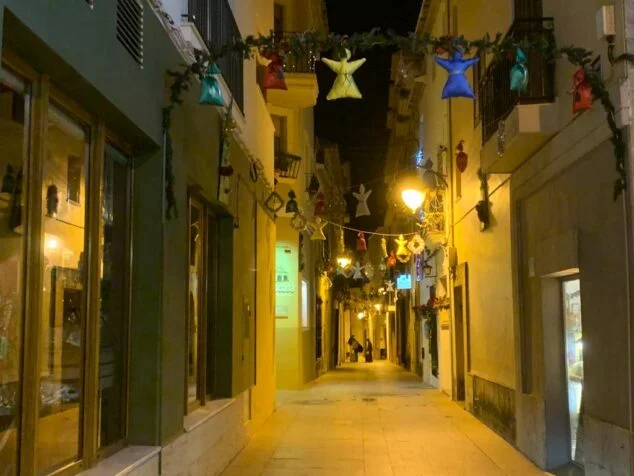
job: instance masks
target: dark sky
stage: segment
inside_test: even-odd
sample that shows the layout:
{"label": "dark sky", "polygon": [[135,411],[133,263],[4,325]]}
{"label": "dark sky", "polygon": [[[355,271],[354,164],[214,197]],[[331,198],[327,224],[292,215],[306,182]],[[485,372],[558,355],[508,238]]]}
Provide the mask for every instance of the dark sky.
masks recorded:
{"label": "dark sky", "polygon": [[[382,224],[386,205],[385,190],[381,181],[375,182],[382,177],[389,133],[386,127],[391,59],[393,50],[375,48],[371,51],[353,54],[353,60],[365,56],[368,61],[353,75],[364,99],[343,99],[327,102],[325,98],[336,76],[322,63],[318,62],[317,67],[320,94],[315,112],[317,136],[338,143],[343,160],[351,163],[351,182],[354,187],[365,181],[367,189],[373,190],[368,203],[372,216],[355,220],[356,199],[349,194],[346,196],[353,227],[371,230]],[[393,0],[380,2],[373,0],[326,0],[328,12],[330,31],[341,34],[370,31],[374,26],[404,34],[415,29],[422,0]]]}

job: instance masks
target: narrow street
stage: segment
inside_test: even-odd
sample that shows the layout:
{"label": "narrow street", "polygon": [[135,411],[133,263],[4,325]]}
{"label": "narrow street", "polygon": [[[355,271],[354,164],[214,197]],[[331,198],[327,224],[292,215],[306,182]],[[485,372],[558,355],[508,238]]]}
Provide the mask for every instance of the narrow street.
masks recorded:
{"label": "narrow street", "polygon": [[278,408],[234,461],[224,474],[228,476],[249,475],[302,475],[325,474],[358,475],[520,475],[545,474],[512,447],[446,396],[433,389],[426,389],[417,377],[389,363],[376,362],[371,364],[349,364],[325,375],[304,391],[280,393]]}

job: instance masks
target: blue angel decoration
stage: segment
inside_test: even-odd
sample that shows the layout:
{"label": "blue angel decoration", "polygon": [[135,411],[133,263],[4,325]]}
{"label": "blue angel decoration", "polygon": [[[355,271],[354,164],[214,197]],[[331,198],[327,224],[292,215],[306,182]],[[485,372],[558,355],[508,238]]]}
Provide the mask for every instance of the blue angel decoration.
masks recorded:
{"label": "blue angel decoration", "polygon": [[436,56],[434,59],[436,63],[448,72],[448,78],[442,92],[442,99],[464,97],[473,99],[475,96],[465,76],[465,73],[467,69],[479,62],[479,57],[474,57],[464,60],[462,51],[456,51],[451,59],[447,59]]}
{"label": "blue angel decoration", "polygon": [[510,74],[510,90],[519,92],[527,90],[529,76],[528,75],[528,71],[526,66],[527,58],[525,53],[519,48],[517,48],[515,63],[511,69]]}

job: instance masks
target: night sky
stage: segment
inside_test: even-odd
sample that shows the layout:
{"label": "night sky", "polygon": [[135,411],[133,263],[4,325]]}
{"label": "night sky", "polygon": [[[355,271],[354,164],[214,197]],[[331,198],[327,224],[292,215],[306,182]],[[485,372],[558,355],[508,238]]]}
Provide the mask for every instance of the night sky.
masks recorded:
{"label": "night sky", "polygon": [[[371,231],[382,224],[386,207],[385,190],[382,179],[389,133],[386,127],[392,50],[377,48],[371,51],[353,54],[352,60],[366,56],[367,62],[353,74],[364,99],[343,99],[327,102],[325,98],[336,76],[324,64],[318,62],[317,67],[320,94],[315,112],[317,137],[339,143],[342,162],[347,161],[351,163],[351,183],[356,190],[360,183],[366,183],[366,189],[373,189],[368,203],[372,216],[354,219],[357,200],[348,192],[346,196],[351,222],[350,226]],[[420,10],[421,0],[397,0],[379,2],[368,0],[326,0],[328,12],[330,31],[341,34],[351,34],[355,32],[368,31],[374,27],[393,30],[401,34],[414,31]]]}

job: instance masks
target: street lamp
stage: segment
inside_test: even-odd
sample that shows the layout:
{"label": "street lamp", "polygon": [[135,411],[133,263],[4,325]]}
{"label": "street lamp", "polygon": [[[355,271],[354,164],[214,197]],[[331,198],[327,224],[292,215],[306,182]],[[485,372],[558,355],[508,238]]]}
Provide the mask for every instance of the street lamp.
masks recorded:
{"label": "street lamp", "polygon": [[380,303],[376,303],[375,305],[374,303],[374,309],[375,307],[376,311],[380,312],[381,311],[381,307],[382,307]]}
{"label": "street lamp", "polygon": [[366,312],[362,311],[357,314],[357,318],[360,319],[360,320],[365,318],[365,313]]}
{"label": "street lamp", "polygon": [[343,253],[336,258],[336,259],[338,266],[344,269],[351,265],[352,260],[351,259],[347,254]]}
{"label": "street lamp", "polygon": [[425,198],[425,191],[426,187],[422,180],[416,172],[411,172],[403,176],[399,181],[399,188],[401,192],[401,198],[407,207],[411,209],[414,213],[423,205]]}

